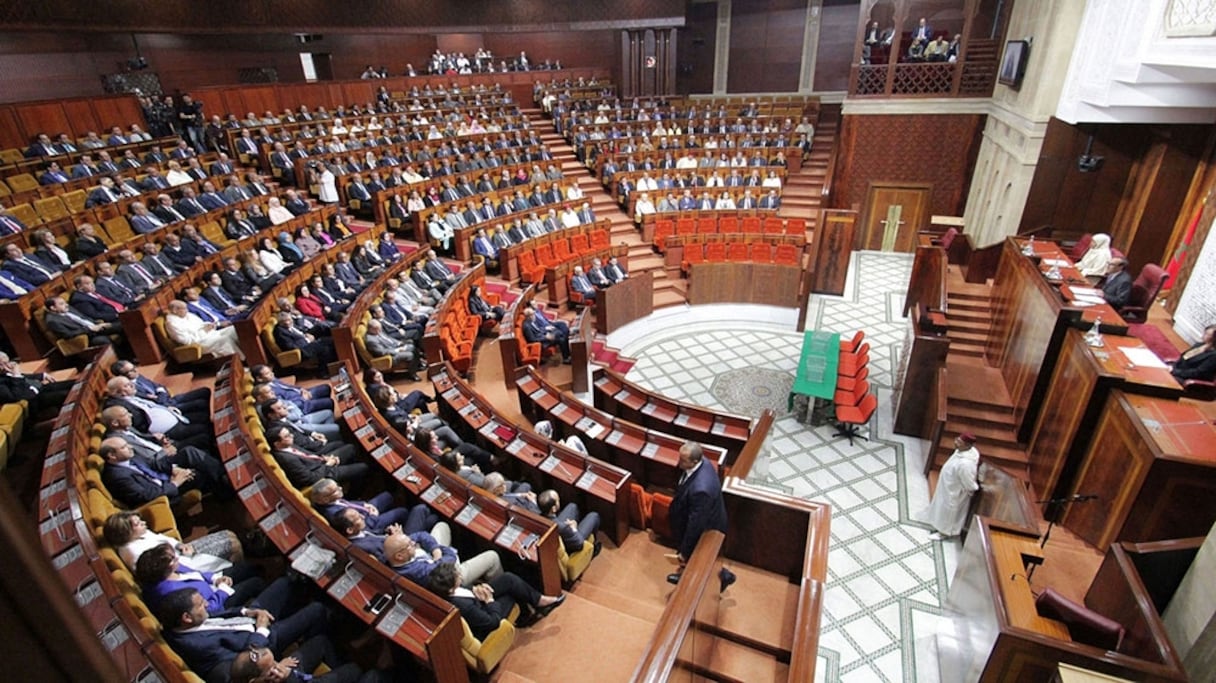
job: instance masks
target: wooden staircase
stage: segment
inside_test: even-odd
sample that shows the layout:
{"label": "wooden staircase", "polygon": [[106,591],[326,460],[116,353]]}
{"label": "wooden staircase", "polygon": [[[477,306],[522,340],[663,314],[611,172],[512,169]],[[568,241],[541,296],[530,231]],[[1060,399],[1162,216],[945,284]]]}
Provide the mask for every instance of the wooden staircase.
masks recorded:
{"label": "wooden staircase", "polygon": [[839,108],[826,106],[821,110],[819,122],[815,129],[810,154],[803,158],[800,172],[789,174],[782,192],[781,208],[777,215],[786,218],[801,218],[806,220],[809,240],[812,236],[823,201],[822,195],[827,175],[831,152],[839,127]]}
{"label": "wooden staircase", "polygon": [[1002,467],[1013,476],[1028,480],[1025,446],[1017,441],[1017,429],[1011,399],[999,370],[988,366],[985,360],[985,346],[991,314],[989,285],[966,283],[953,266],[947,280],[948,309],[947,326],[950,348],[947,360],[947,421],[933,455],[933,469],[938,469],[954,450],[953,441],[959,434],[970,433],[977,437],[977,447],[985,460]]}

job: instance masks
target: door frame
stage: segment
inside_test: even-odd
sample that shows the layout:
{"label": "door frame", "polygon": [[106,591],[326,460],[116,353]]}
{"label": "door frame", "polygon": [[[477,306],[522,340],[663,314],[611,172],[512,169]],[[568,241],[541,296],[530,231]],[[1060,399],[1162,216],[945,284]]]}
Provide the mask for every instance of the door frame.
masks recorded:
{"label": "door frame", "polygon": [[926,192],[930,201],[926,203],[926,211],[922,225],[914,226],[916,232],[922,231],[931,224],[931,204],[933,188],[933,183],[897,181],[870,181],[867,185],[867,189],[861,209],[860,220],[854,241],[854,248],[858,250],[866,248],[861,241],[868,239],[873,197],[876,191],[889,189],[922,191]]}

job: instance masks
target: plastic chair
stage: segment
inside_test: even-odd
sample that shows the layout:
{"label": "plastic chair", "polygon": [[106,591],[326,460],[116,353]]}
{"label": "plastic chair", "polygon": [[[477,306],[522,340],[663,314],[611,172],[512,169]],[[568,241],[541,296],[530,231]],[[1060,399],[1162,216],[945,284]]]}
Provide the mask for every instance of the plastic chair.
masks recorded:
{"label": "plastic chair", "polygon": [[864,436],[860,435],[859,431],[860,425],[867,423],[877,407],[877,400],[874,394],[866,394],[856,406],[836,406],[837,430],[833,436],[848,438],[850,445],[854,444],[854,439],[869,440]]}

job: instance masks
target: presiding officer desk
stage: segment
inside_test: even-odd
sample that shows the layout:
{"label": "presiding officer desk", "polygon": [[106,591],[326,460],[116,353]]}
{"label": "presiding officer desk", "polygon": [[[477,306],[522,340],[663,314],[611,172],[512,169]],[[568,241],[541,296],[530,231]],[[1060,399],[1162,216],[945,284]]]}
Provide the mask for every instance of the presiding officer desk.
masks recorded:
{"label": "presiding officer desk", "polygon": [[976,516],[972,524],[944,604],[954,623],[954,639],[942,632],[938,637],[938,659],[943,683],[978,681],[985,683],[1037,683],[1050,680],[1060,662],[1132,680],[1157,682],[1188,680],[1134,564],[1120,546],[1112,547],[1083,600],[1084,607],[1116,622],[1126,630],[1117,651],[1086,643],[1084,634],[1071,631],[1065,622],[1039,615],[1034,596],[1048,587],[1030,583],[1028,568],[1033,564],[1055,562],[1050,545],[1044,551],[1034,536],[1003,528],[999,522]]}

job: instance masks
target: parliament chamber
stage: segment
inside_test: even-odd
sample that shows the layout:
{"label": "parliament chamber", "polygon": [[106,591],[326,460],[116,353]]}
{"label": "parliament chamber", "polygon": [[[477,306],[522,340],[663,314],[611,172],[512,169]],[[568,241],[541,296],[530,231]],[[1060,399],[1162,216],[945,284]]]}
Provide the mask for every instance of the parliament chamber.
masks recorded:
{"label": "parliament chamber", "polygon": [[[1183,0],[631,0],[613,3],[469,2],[105,4],[19,2],[0,14],[0,525],[11,560],[0,564],[5,664],[15,681],[294,681],[1204,681],[1216,678],[1216,533],[1216,106],[1211,3]],[[960,494],[956,472],[969,443],[980,455]],[[948,499],[959,526],[947,530],[935,510]]]}

